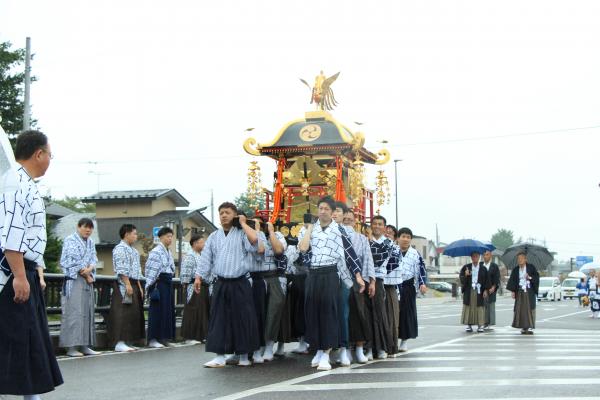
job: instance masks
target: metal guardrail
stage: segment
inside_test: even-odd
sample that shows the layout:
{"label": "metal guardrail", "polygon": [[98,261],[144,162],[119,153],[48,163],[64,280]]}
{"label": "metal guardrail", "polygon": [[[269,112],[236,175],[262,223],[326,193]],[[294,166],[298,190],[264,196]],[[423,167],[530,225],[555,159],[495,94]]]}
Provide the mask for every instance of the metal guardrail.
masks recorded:
{"label": "metal guardrail", "polygon": [[[103,317],[100,325],[105,325],[110,308],[114,283],[118,278],[115,276],[97,275],[94,285],[95,297],[95,312]],[[61,293],[64,282],[64,274],[45,273],[44,277],[47,285],[44,293],[46,305],[46,311],[48,315],[58,315],[62,313],[61,302]],[[174,278],[173,282],[175,294],[175,305],[176,313],[180,315],[185,303],[186,295],[184,291],[179,278]],[[144,310],[147,311],[148,307],[147,301],[144,302]],[[143,278],[142,282],[146,281]]]}

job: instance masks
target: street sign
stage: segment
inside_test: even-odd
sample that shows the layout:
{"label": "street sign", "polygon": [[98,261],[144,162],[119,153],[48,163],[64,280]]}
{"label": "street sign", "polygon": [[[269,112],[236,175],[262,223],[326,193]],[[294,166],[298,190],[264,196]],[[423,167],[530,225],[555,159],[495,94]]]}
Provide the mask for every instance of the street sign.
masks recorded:
{"label": "street sign", "polygon": [[156,245],[159,241],[158,233],[161,228],[162,227],[153,227],[152,231],[153,235],[153,240]]}
{"label": "street sign", "polygon": [[577,268],[579,268],[584,265],[584,264],[593,262],[594,260],[593,256],[576,256],[576,264]]}

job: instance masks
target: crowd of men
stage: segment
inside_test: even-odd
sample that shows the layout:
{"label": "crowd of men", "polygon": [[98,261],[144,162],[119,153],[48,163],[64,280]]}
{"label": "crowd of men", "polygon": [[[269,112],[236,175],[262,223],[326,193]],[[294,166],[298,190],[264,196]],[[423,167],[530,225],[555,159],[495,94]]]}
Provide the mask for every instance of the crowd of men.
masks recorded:
{"label": "crowd of men", "polygon": [[[314,355],[309,365],[320,370],[331,370],[333,362],[345,366],[395,356],[408,350],[408,341],[418,336],[416,296],[427,291],[424,259],[411,244],[413,234],[409,228],[395,229],[381,215],[373,216],[369,229],[359,232],[355,214],[343,203],[324,196],[318,202],[318,219],[306,218],[295,245],[290,245],[271,223],[258,219],[250,220],[231,203],[225,202],[218,207],[221,227],[206,238],[193,234],[190,242],[192,249],[182,264],[180,278],[186,292],[181,335],[188,340],[206,341],[206,350],[216,355],[205,367],[219,368],[229,364],[244,366],[263,363],[283,354],[285,343],[298,342],[295,353]],[[14,153],[17,168],[15,189],[3,187],[0,197],[0,360],[0,394],[23,395],[25,399],[35,400],[64,382],[49,337],[44,298],[43,258],[46,242],[45,209],[34,179],[45,175],[52,156],[47,137],[39,131],[28,131],[19,135]],[[166,226],[158,231],[159,243],[148,254],[143,277],[139,253],[134,247],[138,231],[133,224],[124,224],[119,231],[121,241],[112,251],[116,276],[108,321],[108,337],[117,352],[132,352],[144,339],[149,347],[163,347],[175,340],[174,262],[170,249],[174,232]],[[94,225],[92,220],[83,217],[78,223],[75,232],[65,239],[60,264],[64,274],[60,344],[71,358],[97,354],[93,294],[97,260],[95,246],[91,238]],[[487,253],[482,264],[478,254],[472,254],[472,264],[464,266],[460,274],[464,295],[463,324],[478,326],[479,332],[494,323],[493,295],[499,284]],[[535,294],[540,276],[522,253],[518,265],[512,272],[508,287],[516,301],[514,326],[529,334],[535,322]],[[147,331],[145,327],[144,304],[147,300],[149,306]],[[10,158],[12,153],[3,149],[4,156]]]}

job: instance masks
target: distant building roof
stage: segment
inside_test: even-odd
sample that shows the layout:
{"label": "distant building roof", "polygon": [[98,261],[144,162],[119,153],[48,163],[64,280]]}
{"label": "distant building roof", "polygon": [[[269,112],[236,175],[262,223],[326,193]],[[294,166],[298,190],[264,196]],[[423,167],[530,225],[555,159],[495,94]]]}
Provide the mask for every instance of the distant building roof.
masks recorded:
{"label": "distant building roof", "polygon": [[175,203],[176,207],[185,207],[189,206],[189,201],[182,196],[176,189],[154,189],[152,190],[137,190],[115,191],[105,191],[99,192],[93,195],[82,198],[82,202],[87,203],[97,203],[120,202],[124,200],[143,201],[152,201],[164,197],[168,197]]}
{"label": "distant building roof", "polygon": [[166,222],[172,221],[176,224],[179,218],[183,220],[192,219],[197,225],[205,227],[207,235],[217,229],[202,213],[206,207],[194,210],[182,210],[164,211],[156,215],[149,217],[106,218],[102,218],[98,220],[98,230],[100,234],[100,241],[96,243],[104,245],[112,245],[117,244],[120,240],[118,232],[123,223],[130,223],[136,226],[138,232],[150,237],[152,236],[152,231],[154,227],[164,226]]}
{"label": "distant building roof", "polygon": [[53,218],[58,219],[74,213],[76,213],[77,212],[70,209],[55,203],[51,202],[50,202],[45,205],[46,213],[50,218],[55,217]]}

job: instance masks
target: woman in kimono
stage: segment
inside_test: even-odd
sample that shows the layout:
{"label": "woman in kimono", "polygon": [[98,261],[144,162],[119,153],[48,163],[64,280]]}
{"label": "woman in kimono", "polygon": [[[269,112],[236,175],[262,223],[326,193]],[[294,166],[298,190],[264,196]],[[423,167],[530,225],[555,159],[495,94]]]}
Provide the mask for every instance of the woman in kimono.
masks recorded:
{"label": "woman in kimono", "polygon": [[97,258],[95,245],[91,237],[94,227],[93,221],[88,218],[81,218],[77,225],[77,231],[64,240],[60,262],[61,267],[65,277],[61,298],[62,310],[60,338],[59,342],[60,346],[67,349],[67,355],[71,357],[81,357],[85,355],[95,355],[100,354],[89,347],[96,346],[94,286]]}
{"label": "woman in kimono", "polygon": [[480,262],[480,252],[471,252],[472,263],[464,265],[460,271],[459,276],[462,287],[463,299],[463,308],[461,320],[462,324],[467,325],[466,332],[473,332],[472,325],[477,325],[477,332],[484,333],[485,317],[485,299],[488,295],[488,290],[490,286],[488,270]]}
{"label": "woman in kimono", "polygon": [[517,256],[518,265],[513,269],[507,284],[507,290],[511,291],[513,299],[515,299],[514,316],[512,327],[521,329],[521,334],[533,334],[533,329],[535,328],[536,306],[537,295],[539,286],[539,274],[536,268],[531,264],[527,263],[527,258],[526,253],[520,252]]}
{"label": "woman in kimono", "polygon": [[200,265],[200,253],[204,247],[205,241],[203,237],[198,234],[194,234],[191,238],[190,243],[192,251],[186,255],[182,264],[180,278],[186,294],[186,303],[184,307],[181,334],[183,338],[190,342],[205,342],[208,331],[209,309],[209,286],[208,282],[204,282],[199,294],[195,292],[193,286],[195,279],[195,273]]}

